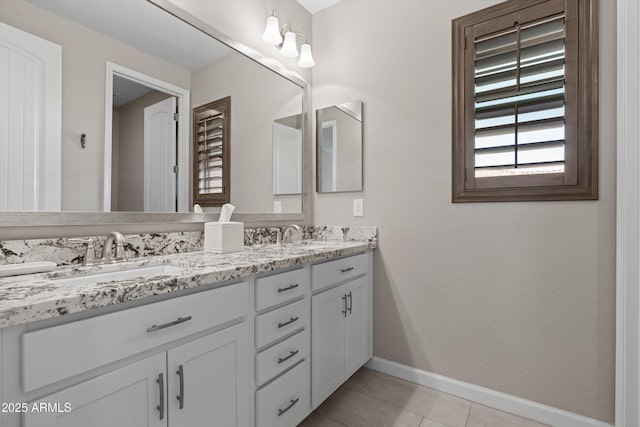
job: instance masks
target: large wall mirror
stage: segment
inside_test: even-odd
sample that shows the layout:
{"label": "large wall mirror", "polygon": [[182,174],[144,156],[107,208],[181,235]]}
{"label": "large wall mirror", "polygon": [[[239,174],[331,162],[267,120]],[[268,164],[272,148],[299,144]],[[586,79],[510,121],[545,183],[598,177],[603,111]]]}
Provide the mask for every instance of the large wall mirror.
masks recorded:
{"label": "large wall mirror", "polygon": [[[305,122],[307,85],[302,79],[284,76],[230,47],[234,43],[174,6],[160,0],[13,0],[0,3],[0,21],[24,33],[61,46],[60,93],[44,93],[50,98],[34,106],[34,118],[41,111],[48,112],[45,102],[58,104],[61,133],[59,158],[34,154],[33,160],[0,162],[0,177],[13,178],[12,190],[0,190],[0,225],[4,226],[23,218],[31,225],[41,225],[36,220],[44,216],[27,212],[58,211],[62,213],[47,215],[48,223],[68,223],[64,212],[73,212],[74,224],[91,224],[117,222],[108,216],[127,211],[126,221],[133,223],[153,220],[200,221],[207,216],[188,215],[193,209],[193,159],[196,155],[193,140],[193,109],[216,100],[230,98],[229,161],[223,167],[230,178],[227,190],[238,214],[246,220],[278,220],[303,219]],[[5,100],[5,120],[21,126],[21,138],[30,138],[23,130],[33,123],[17,122],[8,110],[29,107],[26,102],[32,94],[11,93]],[[52,192],[24,177],[39,176],[47,161],[59,162],[59,181]],[[0,157],[15,156],[16,133],[10,140],[0,138]],[[28,76],[26,65],[0,66],[9,80],[18,75]],[[38,192],[57,195],[53,204],[25,203],[23,199],[38,198]],[[203,206],[205,212],[219,212],[219,206]],[[224,39],[225,43],[214,38],[211,33]]]}
{"label": "large wall mirror", "polygon": [[363,191],[363,146],[362,131],[363,127],[362,108],[362,102],[358,100],[316,110],[317,170],[317,192],[321,193],[340,192],[352,192]]}

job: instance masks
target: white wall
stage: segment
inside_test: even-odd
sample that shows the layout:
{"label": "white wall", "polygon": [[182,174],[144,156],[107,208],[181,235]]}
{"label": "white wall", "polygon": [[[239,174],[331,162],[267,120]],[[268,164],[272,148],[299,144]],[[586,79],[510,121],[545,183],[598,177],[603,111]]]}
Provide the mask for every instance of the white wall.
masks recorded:
{"label": "white wall", "polygon": [[[451,204],[451,19],[494,4],[499,0],[345,0],[313,16],[315,67],[313,71],[314,108],[362,98],[364,105],[364,193],[314,196],[314,222],[320,224],[374,225],[379,227],[379,246],[374,259],[374,355],[609,422],[613,420],[614,396],[615,192],[615,1],[601,1],[600,126],[600,201]],[[352,198],[364,196],[365,216],[352,218]]]}

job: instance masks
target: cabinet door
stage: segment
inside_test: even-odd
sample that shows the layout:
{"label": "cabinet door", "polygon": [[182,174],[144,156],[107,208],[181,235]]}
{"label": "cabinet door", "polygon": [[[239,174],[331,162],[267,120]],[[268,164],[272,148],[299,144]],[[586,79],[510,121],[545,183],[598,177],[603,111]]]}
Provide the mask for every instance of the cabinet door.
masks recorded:
{"label": "cabinet door", "polygon": [[[166,358],[164,353],[130,365],[53,394],[34,402],[30,402],[28,410],[24,416],[24,427],[115,427],[159,427],[167,425],[166,399],[160,403],[166,384],[165,368]],[[157,381],[161,373],[163,377],[162,384]],[[70,411],[66,412],[66,404],[69,404]],[[44,412],[35,412],[33,408],[40,409]]]}
{"label": "cabinet door", "polygon": [[248,427],[250,418],[249,389],[250,378],[248,374],[250,369],[247,322],[231,327],[173,349],[168,352],[168,376],[169,426],[184,427],[213,426],[236,427]]}
{"label": "cabinet door", "polygon": [[313,410],[339,387],[344,380],[344,370],[345,306],[346,302],[345,293],[345,285],[312,296],[312,404]]}
{"label": "cabinet door", "polygon": [[345,320],[345,379],[354,374],[371,356],[371,306],[369,278],[365,276],[350,282],[346,284],[347,306],[348,308]]}

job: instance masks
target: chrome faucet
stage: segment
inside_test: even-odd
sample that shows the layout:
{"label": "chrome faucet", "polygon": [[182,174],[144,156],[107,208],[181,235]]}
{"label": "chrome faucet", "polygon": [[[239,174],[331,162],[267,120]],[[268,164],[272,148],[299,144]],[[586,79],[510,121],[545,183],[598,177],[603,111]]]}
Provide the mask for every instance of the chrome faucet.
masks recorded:
{"label": "chrome faucet", "polygon": [[302,236],[301,235],[298,237],[294,238],[295,234],[294,235],[293,230],[301,234],[302,230],[301,227],[295,224],[293,224],[284,229],[284,230],[282,234],[282,242],[285,243],[289,242],[290,243],[295,243],[300,240]]}
{"label": "chrome faucet", "polygon": [[[126,239],[120,232],[114,231],[106,235],[106,239],[103,247],[103,251],[101,261],[103,263],[112,263],[122,261],[128,261],[124,249],[124,244],[126,241]],[[116,244],[115,257],[113,255],[113,246],[114,240]]]}

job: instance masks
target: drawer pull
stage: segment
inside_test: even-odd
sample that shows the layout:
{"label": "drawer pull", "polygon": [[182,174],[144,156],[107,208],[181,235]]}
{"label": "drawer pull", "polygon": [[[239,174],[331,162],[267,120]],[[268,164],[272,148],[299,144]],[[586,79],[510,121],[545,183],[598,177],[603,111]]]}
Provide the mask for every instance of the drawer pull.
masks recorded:
{"label": "drawer pull", "polygon": [[282,409],[278,409],[278,416],[281,416],[288,411],[295,405],[298,403],[299,399],[300,398],[295,398],[297,399],[291,399],[289,404],[286,408]]}
{"label": "drawer pull", "polygon": [[159,419],[162,420],[164,419],[165,408],[164,399],[164,382],[163,375],[164,374],[160,373],[157,380],[156,381],[159,385],[159,405],[156,406],[156,408],[159,412]]}
{"label": "drawer pull", "polygon": [[279,322],[278,324],[278,328],[281,328],[291,324],[299,320],[299,316],[295,316],[297,317],[291,317],[288,321],[284,322]]}
{"label": "drawer pull", "polygon": [[179,396],[178,394],[177,399],[179,402],[179,409],[183,409],[184,405],[184,369],[182,364],[178,366],[178,370],[176,373],[179,377]]}
{"label": "drawer pull", "polygon": [[188,316],[183,318],[179,317],[177,320],[160,325],[152,325],[151,327],[147,328],[146,332],[149,333],[164,329],[170,327],[192,320],[192,316]]}
{"label": "drawer pull", "polygon": [[289,355],[285,357],[281,358],[279,356],[278,360],[278,364],[281,364],[295,356],[295,355],[299,353],[299,350],[294,350],[296,351],[290,351]]}
{"label": "drawer pull", "polygon": [[281,288],[278,288],[278,293],[285,292],[296,288],[300,286],[299,285],[298,283],[285,287]]}
{"label": "drawer pull", "polygon": [[344,268],[339,271],[342,273],[344,273],[354,270],[354,267],[346,267],[348,268]]}

